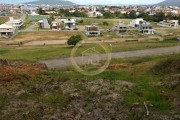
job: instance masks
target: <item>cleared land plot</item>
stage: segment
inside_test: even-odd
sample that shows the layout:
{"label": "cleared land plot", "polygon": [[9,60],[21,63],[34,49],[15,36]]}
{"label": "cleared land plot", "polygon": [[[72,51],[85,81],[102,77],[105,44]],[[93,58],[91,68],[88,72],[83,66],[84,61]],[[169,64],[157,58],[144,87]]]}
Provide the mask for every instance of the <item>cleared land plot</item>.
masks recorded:
{"label": "cleared land plot", "polygon": [[84,35],[84,33],[77,31],[70,31],[72,32],[66,31],[56,31],[58,32],[50,31],[46,31],[42,32],[22,32],[17,35],[13,40],[16,41],[22,41],[37,40],[58,40],[62,39],[60,40],[65,40],[69,38],[70,36],[75,35],[82,35],[83,38],[87,36]]}
{"label": "cleared land plot", "polygon": [[29,16],[29,19],[34,22],[36,22],[40,20],[46,19],[50,16],[46,15],[42,15],[40,16]]}
{"label": "cleared land plot", "polygon": [[[12,16],[2,16],[4,17],[0,17],[0,24],[2,24],[8,21],[10,19],[8,18]],[[20,17],[16,16],[13,16],[14,19],[18,19]]]}
{"label": "cleared land plot", "polygon": [[180,35],[180,29],[176,28],[163,28],[165,29],[161,28],[163,29],[157,29],[157,31],[158,31],[165,35],[171,34],[174,35]]}
{"label": "cleared land plot", "polygon": [[67,40],[44,40],[40,41],[33,41],[23,44],[26,45],[47,45],[60,44],[66,44]]}
{"label": "cleared land plot", "polygon": [[[132,19],[104,19],[90,18],[84,18],[83,21],[83,23],[77,23],[80,25],[91,25],[93,23],[98,23],[100,27],[100,29],[105,29],[112,28],[114,23],[116,23],[120,21],[122,21],[126,24],[129,24],[131,20]],[[103,25],[103,22],[107,22],[109,24],[107,25]]]}

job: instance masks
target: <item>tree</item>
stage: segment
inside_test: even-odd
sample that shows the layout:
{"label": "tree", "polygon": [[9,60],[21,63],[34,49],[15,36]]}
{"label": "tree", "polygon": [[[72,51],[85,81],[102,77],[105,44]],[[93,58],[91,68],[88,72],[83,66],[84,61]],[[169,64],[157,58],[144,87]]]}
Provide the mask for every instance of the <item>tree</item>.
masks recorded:
{"label": "tree", "polygon": [[104,21],[103,24],[104,25],[108,26],[109,25],[108,22]]}
{"label": "tree", "polygon": [[131,10],[129,14],[130,18],[135,19],[137,16],[135,11],[133,9],[132,12]]}
{"label": "tree", "polygon": [[81,36],[79,35],[74,36],[74,35],[70,37],[67,42],[68,45],[74,45],[75,46],[78,42],[82,40]]}
{"label": "tree", "polygon": [[85,20],[80,20],[79,23],[83,23],[84,21]]}
{"label": "tree", "polygon": [[103,14],[104,18],[108,19],[106,18],[114,18],[114,14],[110,12],[106,12]]}
{"label": "tree", "polygon": [[160,12],[156,14],[155,17],[158,18],[158,21],[155,22],[161,21],[166,18],[165,14],[162,12]]}
{"label": "tree", "polygon": [[45,15],[46,14],[44,10],[41,8],[40,9],[39,7],[38,12],[40,15]]}

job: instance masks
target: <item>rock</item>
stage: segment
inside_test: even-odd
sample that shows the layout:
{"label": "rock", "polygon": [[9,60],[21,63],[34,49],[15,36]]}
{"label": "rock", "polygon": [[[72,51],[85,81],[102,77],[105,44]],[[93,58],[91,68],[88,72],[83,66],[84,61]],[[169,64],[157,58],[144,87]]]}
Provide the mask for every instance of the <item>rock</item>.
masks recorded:
{"label": "rock", "polygon": [[79,120],[81,118],[81,114],[77,114],[75,117],[75,119]]}
{"label": "rock", "polygon": [[85,111],[84,110],[80,108],[80,112],[81,114],[85,114]]}
{"label": "rock", "polygon": [[100,87],[98,85],[94,85],[90,87],[90,91],[95,92],[93,91],[97,91]]}
{"label": "rock", "polygon": [[137,106],[141,105],[137,102],[138,103],[133,103],[132,106]]}
{"label": "rock", "polygon": [[57,117],[53,116],[48,120],[59,120]]}
{"label": "rock", "polygon": [[25,117],[29,114],[29,110],[28,112],[23,113],[23,117]]}
{"label": "rock", "polygon": [[180,115],[176,115],[173,117],[180,120]]}
{"label": "rock", "polygon": [[18,96],[21,95],[21,94],[27,92],[25,90],[21,90],[15,94]]}
{"label": "rock", "polygon": [[72,93],[71,96],[70,94],[71,98],[75,99],[79,99],[80,97],[79,93],[75,92],[76,93]]}
{"label": "rock", "polygon": [[9,65],[8,61],[5,59],[0,59],[0,65],[6,65],[4,66]]}

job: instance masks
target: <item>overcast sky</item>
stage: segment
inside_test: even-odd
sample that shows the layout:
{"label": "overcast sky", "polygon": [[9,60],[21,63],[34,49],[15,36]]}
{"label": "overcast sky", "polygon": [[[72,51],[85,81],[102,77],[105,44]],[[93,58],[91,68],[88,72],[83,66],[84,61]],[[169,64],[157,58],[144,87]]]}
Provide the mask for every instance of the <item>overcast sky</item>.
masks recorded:
{"label": "overcast sky", "polygon": [[[71,1],[77,4],[153,4],[158,3],[165,0],[68,0]],[[0,3],[22,3],[31,1],[35,1],[33,0],[0,0]]]}

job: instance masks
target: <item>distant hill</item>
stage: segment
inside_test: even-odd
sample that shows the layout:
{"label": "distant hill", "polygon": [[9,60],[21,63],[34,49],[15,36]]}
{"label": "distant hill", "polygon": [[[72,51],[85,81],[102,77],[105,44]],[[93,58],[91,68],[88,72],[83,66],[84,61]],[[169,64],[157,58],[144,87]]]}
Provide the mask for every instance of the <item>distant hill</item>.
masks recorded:
{"label": "distant hill", "polygon": [[69,1],[61,0],[39,0],[37,1],[27,2],[23,4],[34,4],[38,5],[43,4],[56,5],[54,4],[63,5],[74,5],[75,3]]}
{"label": "distant hill", "polygon": [[180,0],[166,0],[164,1],[163,1],[159,3],[155,4],[155,6],[180,6]]}

